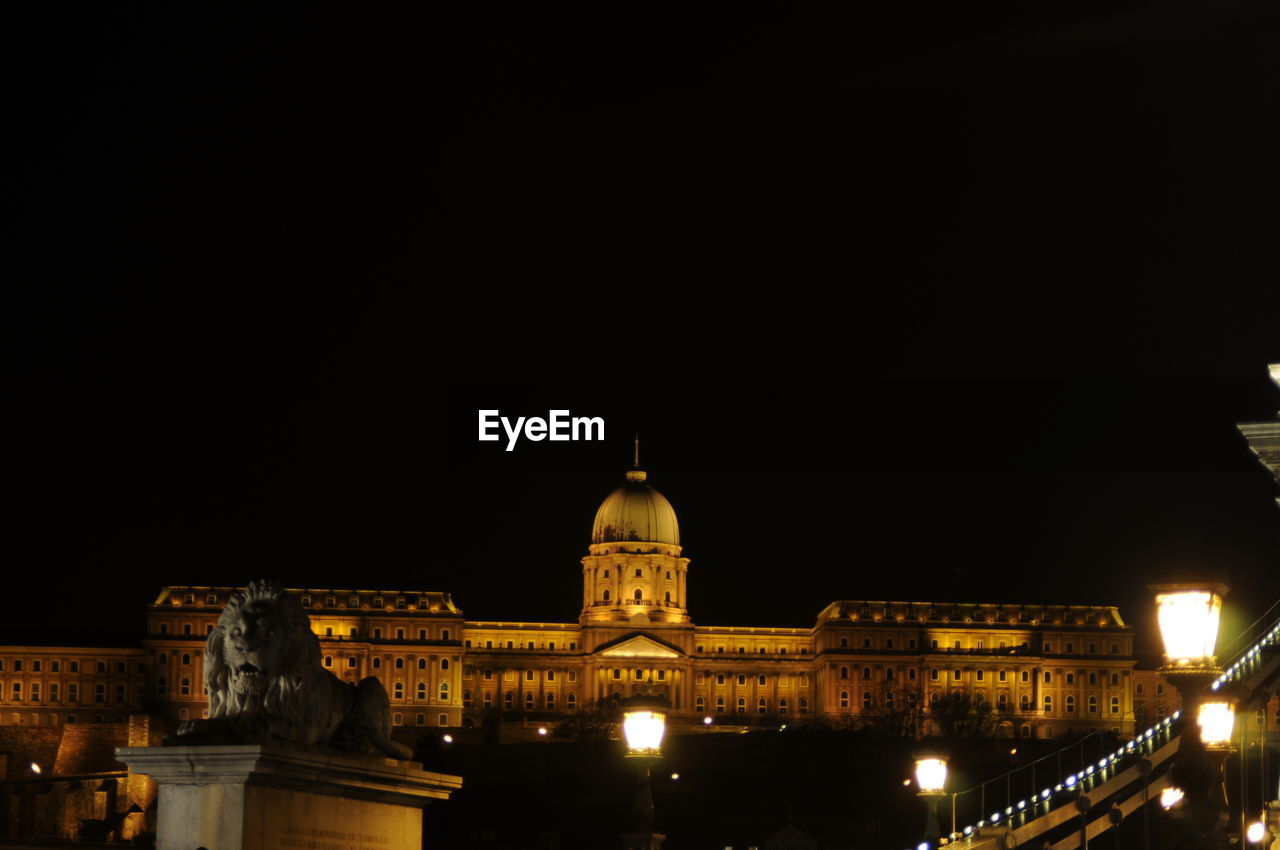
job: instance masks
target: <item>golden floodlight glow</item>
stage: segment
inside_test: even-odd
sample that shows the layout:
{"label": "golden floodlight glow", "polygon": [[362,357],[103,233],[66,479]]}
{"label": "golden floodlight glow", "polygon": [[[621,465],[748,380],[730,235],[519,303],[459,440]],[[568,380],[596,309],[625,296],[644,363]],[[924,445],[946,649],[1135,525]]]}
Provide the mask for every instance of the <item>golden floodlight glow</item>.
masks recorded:
{"label": "golden floodlight glow", "polygon": [[1266,830],[1263,823],[1255,821],[1248,826],[1246,834],[1247,840],[1251,843],[1261,843],[1266,836]]}
{"label": "golden floodlight glow", "polygon": [[1162,790],[1160,798],[1160,804],[1165,810],[1170,809],[1177,805],[1184,797],[1184,792],[1179,788],[1175,786],[1169,786]]}
{"label": "golden floodlight glow", "polygon": [[944,758],[932,756],[916,759],[916,781],[921,793],[928,794],[940,794],[944,791],[947,773],[947,764]]}
{"label": "golden floodlight glow", "polygon": [[1190,590],[1157,594],[1158,618],[1167,665],[1182,665],[1203,663],[1214,656],[1222,599],[1216,592]]}
{"label": "golden floodlight glow", "polygon": [[1231,744],[1234,721],[1234,712],[1232,704],[1225,700],[1203,701],[1199,708],[1197,722],[1200,727],[1202,742],[1209,747],[1225,747]]}
{"label": "golden floodlight glow", "polygon": [[42,770],[39,764],[34,761],[30,763],[30,769],[33,773],[38,775],[42,773]]}
{"label": "golden floodlight glow", "polygon": [[665,729],[665,714],[650,710],[625,711],[623,725],[623,729],[628,749],[628,755],[660,755],[662,741]]}

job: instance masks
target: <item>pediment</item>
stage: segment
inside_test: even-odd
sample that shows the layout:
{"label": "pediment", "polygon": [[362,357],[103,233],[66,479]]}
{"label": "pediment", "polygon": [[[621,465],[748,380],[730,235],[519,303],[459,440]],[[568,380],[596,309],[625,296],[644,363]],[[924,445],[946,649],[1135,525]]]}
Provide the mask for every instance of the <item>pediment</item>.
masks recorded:
{"label": "pediment", "polygon": [[676,658],[683,657],[681,653],[664,643],[643,635],[637,635],[621,640],[597,652],[597,656],[614,657],[655,658]]}

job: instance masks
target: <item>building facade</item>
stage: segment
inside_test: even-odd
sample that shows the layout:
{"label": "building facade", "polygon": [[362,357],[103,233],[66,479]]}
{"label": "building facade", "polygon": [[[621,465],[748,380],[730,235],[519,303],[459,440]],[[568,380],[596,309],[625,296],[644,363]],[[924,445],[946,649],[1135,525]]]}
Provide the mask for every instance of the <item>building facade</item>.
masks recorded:
{"label": "building facade", "polygon": [[[1000,735],[1041,738],[1100,726],[1125,734],[1169,704],[1152,702],[1158,676],[1135,670],[1134,633],[1114,607],[857,600],[832,601],[809,627],[713,626],[694,623],[687,593],[687,569],[675,510],[638,467],[599,506],[582,568],[582,609],[577,623],[504,622],[467,619],[446,592],[325,588],[292,589],[311,619],[326,668],[346,681],[376,675],[387,689],[396,726],[455,727],[490,710],[562,718],[613,695],[663,694],[671,703],[675,720],[737,724],[820,718],[853,725],[880,723],[915,734],[945,731],[957,712],[979,715]],[[169,586],[149,606],[143,646],[128,648],[0,647],[0,723],[33,725],[122,720],[132,713],[155,713],[179,720],[202,717],[208,708],[203,683],[204,643],[234,587]]]}

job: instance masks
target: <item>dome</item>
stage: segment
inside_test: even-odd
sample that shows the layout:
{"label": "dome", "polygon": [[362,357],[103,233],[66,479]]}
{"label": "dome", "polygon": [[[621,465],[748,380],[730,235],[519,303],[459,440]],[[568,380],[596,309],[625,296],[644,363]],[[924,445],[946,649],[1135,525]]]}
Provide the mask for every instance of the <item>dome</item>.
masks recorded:
{"label": "dome", "polygon": [[596,514],[592,534],[592,544],[631,541],[660,543],[678,546],[680,541],[677,521],[674,509],[664,496],[645,482],[647,475],[643,469],[632,469],[627,472],[626,482],[603,501]]}

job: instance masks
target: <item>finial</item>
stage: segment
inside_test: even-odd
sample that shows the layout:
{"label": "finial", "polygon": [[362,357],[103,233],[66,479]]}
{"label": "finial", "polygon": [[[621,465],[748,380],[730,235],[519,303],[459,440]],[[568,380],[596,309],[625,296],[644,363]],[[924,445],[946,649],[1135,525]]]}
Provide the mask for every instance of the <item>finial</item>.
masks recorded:
{"label": "finial", "polygon": [[634,459],[633,468],[626,473],[626,480],[634,482],[644,482],[647,477],[647,472],[639,467],[639,440],[638,433],[636,433],[634,444]]}

